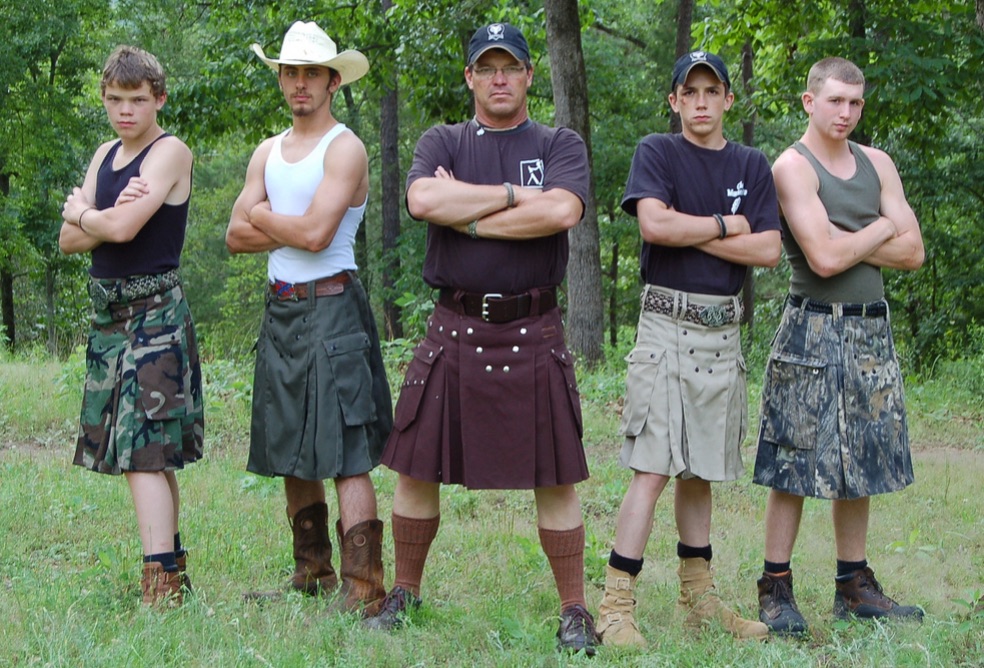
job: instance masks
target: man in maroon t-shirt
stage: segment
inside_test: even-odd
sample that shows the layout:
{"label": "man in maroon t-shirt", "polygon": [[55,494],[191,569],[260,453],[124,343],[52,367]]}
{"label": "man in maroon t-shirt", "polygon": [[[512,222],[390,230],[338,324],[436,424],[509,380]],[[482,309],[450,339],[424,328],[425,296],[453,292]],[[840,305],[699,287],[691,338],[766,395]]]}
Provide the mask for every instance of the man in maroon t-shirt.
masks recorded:
{"label": "man in maroon t-shirt", "polygon": [[594,654],[596,641],[593,621],[585,607],[583,570],[584,526],[574,484],[589,477],[582,446],[580,406],[570,353],[566,349],[556,291],[564,276],[568,257],[567,231],[580,221],[587,196],[588,168],[584,143],[576,133],[535,123],[528,118],[527,91],[534,77],[526,39],[513,25],[494,24],[479,29],[471,39],[464,77],[475,98],[475,117],[468,122],[431,128],[420,138],[407,182],[407,207],[413,218],[429,223],[424,280],[441,294],[408,370],[396,409],[394,428],[383,455],[383,463],[400,474],[395,493],[392,522],[397,576],[378,616],[367,621],[369,627],[387,629],[398,627],[407,608],[417,607],[425,559],[439,527],[440,484],[460,484],[473,489],[532,489],[536,499],[540,542],[552,567],[561,601],[560,649]]}

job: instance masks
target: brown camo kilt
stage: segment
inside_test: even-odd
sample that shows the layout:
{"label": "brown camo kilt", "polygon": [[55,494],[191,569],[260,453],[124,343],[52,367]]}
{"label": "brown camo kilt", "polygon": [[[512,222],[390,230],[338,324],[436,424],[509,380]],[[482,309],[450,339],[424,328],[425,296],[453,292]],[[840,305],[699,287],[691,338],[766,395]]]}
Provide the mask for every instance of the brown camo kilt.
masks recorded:
{"label": "brown camo kilt", "polygon": [[400,473],[422,481],[462,485],[474,489],[529,489],[578,483],[589,476],[582,444],[581,410],[572,357],[565,344],[560,309],[502,324],[489,324],[478,318],[462,316],[438,304],[428,322],[427,335],[415,350],[396,405],[394,427],[383,454],[382,463]]}

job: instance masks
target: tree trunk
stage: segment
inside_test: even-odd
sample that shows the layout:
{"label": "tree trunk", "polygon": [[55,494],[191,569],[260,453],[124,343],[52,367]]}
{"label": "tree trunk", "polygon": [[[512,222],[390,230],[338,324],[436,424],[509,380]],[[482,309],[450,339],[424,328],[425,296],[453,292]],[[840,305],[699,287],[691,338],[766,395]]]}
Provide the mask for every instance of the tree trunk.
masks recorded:
{"label": "tree trunk", "polygon": [[984,0],[976,0],[976,12],[977,24],[980,29],[984,31]]}
{"label": "tree trunk", "polygon": [[[9,257],[0,257],[0,311],[2,311],[2,326],[3,334],[1,343],[10,351],[14,350],[15,342],[15,324],[13,294],[13,276],[11,268],[6,264],[13,259]],[[0,173],[0,192],[6,200],[10,193],[10,174]],[[7,256],[9,252],[5,250],[3,255]]]}
{"label": "tree trunk", "polygon": [[[396,303],[395,284],[400,271],[400,258],[397,248],[401,227],[400,211],[402,186],[400,176],[399,155],[398,73],[394,66],[387,74],[380,105],[381,193],[382,229],[382,270],[384,329],[387,339],[401,338],[403,334],[400,308]],[[392,0],[383,0],[382,9],[385,16],[393,4]]]}
{"label": "tree trunk", "polygon": [[[675,60],[687,53],[691,50],[692,39],[691,37],[693,10],[694,4],[693,0],[680,0],[678,5]],[[679,115],[671,111],[671,133],[678,133],[682,131],[682,125]]]}
{"label": "tree trunk", "polygon": [[617,346],[618,342],[617,310],[618,284],[617,286],[619,254],[620,247],[617,240],[612,243],[612,256],[609,275],[612,283],[612,287],[609,300],[609,340],[610,344],[613,348]]}
{"label": "tree trunk", "polygon": [[[570,260],[568,270],[568,341],[572,349],[591,365],[602,358],[603,330],[603,299],[601,281],[599,227],[592,174],[583,220],[570,231]],[[573,129],[584,139],[590,166],[592,157],[586,74],[582,48],[578,4],[576,0],[546,0],[544,4],[549,54],[557,125]]]}
{"label": "tree trunk", "polygon": [[[749,336],[753,335],[754,318],[755,268],[749,266],[742,293],[743,309],[742,323],[748,326]],[[743,94],[746,99],[751,99],[754,91],[752,83],[754,56],[750,40],[746,40],[742,48],[741,74],[742,78]],[[755,129],[756,119],[753,106],[748,108],[752,110],[743,122],[743,142],[746,146],[755,147]]]}
{"label": "tree trunk", "polygon": [[[866,26],[867,22],[867,15],[866,0],[850,0],[848,7],[848,22],[851,36],[857,44],[864,44],[867,36]],[[866,129],[866,125],[863,121],[852,133],[852,140],[866,145],[871,143],[871,136]],[[863,47],[850,56],[855,64],[863,71],[867,68],[868,62],[867,47]]]}
{"label": "tree trunk", "polygon": [[51,262],[47,262],[45,266],[45,297],[47,328],[47,348],[49,353],[53,356],[57,355],[57,334],[55,318],[55,297],[56,287],[55,272]]}

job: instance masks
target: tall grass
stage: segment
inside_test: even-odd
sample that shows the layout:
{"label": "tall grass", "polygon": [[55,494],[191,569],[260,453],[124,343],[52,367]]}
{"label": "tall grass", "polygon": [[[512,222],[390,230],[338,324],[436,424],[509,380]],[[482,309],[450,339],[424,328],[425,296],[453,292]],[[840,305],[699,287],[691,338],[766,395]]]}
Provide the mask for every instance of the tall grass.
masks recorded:
{"label": "tall grass", "polygon": [[[139,542],[125,482],[71,467],[81,383],[79,358],[60,363],[36,356],[0,358],[0,611],[0,666],[557,666],[979,666],[984,664],[984,619],[970,610],[984,589],[982,406],[960,366],[938,367],[936,376],[908,386],[917,482],[902,493],[874,499],[868,557],[889,594],[927,609],[923,625],[844,624],[831,620],[834,560],[829,504],[808,501],[794,558],[798,600],[813,629],[807,640],[741,644],[714,627],[698,633],[685,632],[676,613],[675,535],[671,498],[660,500],[637,591],[641,626],[653,646],[643,654],[606,648],[595,658],[559,656],[553,649],[558,604],[549,567],[538,544],[531,493],[479,492],[446,487],[442,494],[442,526],[431,552],[423,582],[424,606],[405,629],[391,634],[367,633],[353,617],[329,612],[323,602],[294,595],[263,605],[243,602],[242,592],[281,585],[293,567],[281,482],[245,474],[251,370],[249,363],[211,362],[206,366],[207,426],[206,459],[179,474],[182,490],[182,538],[187,544],[195,593],[182,608],[157,614],[139,606]],[[580,373],[590,480],[579,486],[587,531],[586,574],[589,606],[596,609],[616,516],[630,474],[615,464],[624,351],[616,351],[594,371]],[[746,477],[736,483],[716,485],[713,537],[719,592],[747,616],[756,615],[755,580],[761,570],[765,492]],[[392,580],[392,544],[388,525],[395,475],[382,468],[373,473],[386,530],[384,559],[388,586]],[[750,403],[754,414],[761,371],[750,369]],[[399,354],[393,354],[391,381],[399,383]],[[743,453],[749,467],[755,450],[751,436]]]}

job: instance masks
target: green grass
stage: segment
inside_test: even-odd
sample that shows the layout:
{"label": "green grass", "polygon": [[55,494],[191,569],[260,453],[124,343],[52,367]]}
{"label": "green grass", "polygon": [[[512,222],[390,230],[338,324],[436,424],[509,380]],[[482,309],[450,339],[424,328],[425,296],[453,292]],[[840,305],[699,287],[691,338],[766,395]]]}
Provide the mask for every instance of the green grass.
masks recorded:
{"label": "green grass", "polygon": [[[965,378],[937,377],[908,387],[917,481],[904,492],[874,499],[868,557],[889,594],[927,609],[923,625],[844,624],[831,620],[833,553],[829,503],[808,500],[794,557],[798,600],[813,629],[807,640],[741,644],[715,628],[696,634],[684,631],[673,608],[677,593],[675,534],[670,496],[659,501],[638,589],[640,625],[653,646],[643,654],[604,648],[596,658],[562,657],[554,651],[557,599],[549,569],[538,543],[531,494],[524,492],[476,492],[446,487],[442,495],[442,526],[431,552],[423,582],[424,605],[406,629],[390,634],[366,633],[353,617],[330,613],[321,602],[296,595],[262,605],[242,602],[242,592],[282,584],[292,568],[281,483],[246,474],[250,365],[213,362],[206,366],[207,424],[206,459],[178,475],[183,489],[182,536],[190,549],[189,570],[197,591],[181,609],[157,613],[139,606],[140,546],[125,482],[71,466],[81,380],[79,358],[59,363],[40,357],[0,359],[0,540],[0,666],[741,666],[980,666],[984,661],[984,617],[970,615],[970,605],[984,593],[982,405]],[[589,608],[596,609],[615,520],[629,474],[617,465],[617,429],[623,367],[618,353],[597,371],[581,374],[587,454],[593,478],[579,486],[587,529],[586,573]],[[743,480],[715,486],[714,544],[718,586],[723,596],[747,615],[756,614],[755,581],[761,568],[765,490]],[[382,516],[387,522],[384,556],[388,586],[393,576],[388,519],[396,475],[382,468],[374,472]],[[750,369],[750,407],[755,414],[761,369]],[[749,469],[755,448],[750,436],[743,455]]]}

